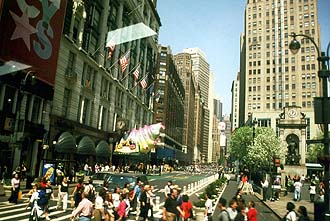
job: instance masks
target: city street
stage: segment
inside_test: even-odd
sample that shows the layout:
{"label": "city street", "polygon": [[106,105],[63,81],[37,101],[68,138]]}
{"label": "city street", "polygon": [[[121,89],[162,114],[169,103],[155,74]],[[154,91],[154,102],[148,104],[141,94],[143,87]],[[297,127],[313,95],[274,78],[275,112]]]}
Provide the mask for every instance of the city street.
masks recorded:
{"label": "city street", "polygon": [[[209,174],[194,174],[194,175],[181,172],[174,172],[172,173],[163,174],[160,176],[156,175],[152,176],[148,176],[149,183],[155,187],[154,191],[156,195],[160,197],[160,209],[156,209],[154,212],[155,216],[159,218],[161,217],[161,212],[162,206],[164,202],[164,192],[163,188],[167,183],[168,180],[172,180],[174,185],[177,185],[182,188],[190,183],[196,182],[211,175]],[[8,203],[7,198],[9,197],[0,197],[0,221],[13,221],[11,220],[19,221],[28,220],[29,210],[25,210],[26,202],[29,199],[25,197],[21,200],[20,200],[18,204],[14,204]],[[57,196],[57,190],[54,186],[55,194],[56,199],[50,201],[50,218],[53,220],[69,220],[70,215],[73,209],[70,205],[71,201],[69,201],[68,206],[68,211],[56,210]],[[69,192],[72,193],[74,185],[71,183]],[[129,219],[135,219],[132,215]]]}

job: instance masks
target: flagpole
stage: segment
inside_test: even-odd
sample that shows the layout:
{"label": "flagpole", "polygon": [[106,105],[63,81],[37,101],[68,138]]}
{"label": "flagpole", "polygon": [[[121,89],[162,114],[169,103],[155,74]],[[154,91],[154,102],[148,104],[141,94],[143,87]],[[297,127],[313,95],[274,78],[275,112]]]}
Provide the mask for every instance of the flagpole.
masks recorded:
{"label": "flagpole", "polygon": [[154,80],[145,90],[145,92],[149,90],[151,86],[156,82]]}
{"label": "flagpole", "polygon": [[147,74],[143,77],[145,78],[143,78],[137,82],[136,81],[136,85],[133,85],[135,86],[130,89],[129,90],[135,89],[134,88],[138,85],[139,85],[141,81],[145,79],[149,74],[149,72],[147,72]]}
{"label": "flagpole", "polygon": [[[112,67],[116,65],[122,56],[121,56],[116,60],[117,61],[112,64],[114,65],[111,65],[111,66],[107,68],[107,70],[111,70]],[[130,52],[130,49],[128,50],[123,54],[125,55],[129,50]]]}
{"label": "flagpole", "polygon": [[[134,66],[134,68],[131,69],[131,71],[128,71],[128,73],[126,75],[125,74],[123,78],[120,79],[120,82],[123,81],[129,74],[133,73],[133,71],[135,71],[136,68],[140,65],[140,63],[137,64],[136,66]],[[134,70],[132,71],[132,70]]]}

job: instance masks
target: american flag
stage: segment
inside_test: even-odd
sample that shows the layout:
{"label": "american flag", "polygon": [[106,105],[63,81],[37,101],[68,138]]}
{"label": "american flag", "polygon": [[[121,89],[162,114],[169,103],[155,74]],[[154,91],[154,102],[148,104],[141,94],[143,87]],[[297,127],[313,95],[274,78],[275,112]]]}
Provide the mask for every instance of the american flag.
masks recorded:
{"label": "american flag", "polygon": [[146,77],[142,80],[141,80],[140,84],[143,89],[146,89],[147,88],[147,84]]}
{"label": "american flag", "polygon": [[124,72],[129,64],[130,55],[130,51],[127,52],[121,57],[119,61],[121,68],[122,73],[124,73]]}
{"label": "american flag", "polygon": [[108,43],[107,41],[106,47],[110,49],[109,50],[108,54],[107,59],[110,59],[112,56],[113,52],[115,48],[115,42],[111,39]]}
{"label": "american flag", "polygon": [[140,64],[139,64],[134,71],[133,74],[135,80],[136,82],[139,78],[140,72]]}

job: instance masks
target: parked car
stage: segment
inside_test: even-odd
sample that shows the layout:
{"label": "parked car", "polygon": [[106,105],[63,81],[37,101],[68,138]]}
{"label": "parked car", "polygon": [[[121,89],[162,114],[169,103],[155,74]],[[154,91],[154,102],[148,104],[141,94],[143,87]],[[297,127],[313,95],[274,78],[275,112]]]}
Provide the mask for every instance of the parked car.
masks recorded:
{"label": "parked car", "polygon": [[148,184],[148,180],[146,175],[145,174],[125,173],[102,172],[98,172],[92,176],[93,182],[94,188],[95,186],[96,191],[98,191],[102,188],[104,181],[108,181],[108,188],[111,192],[112,191],[117,187],[123,188],[126,183],[130,183],[130,189],[133,189],[136,184],[138,180],[141,180],[143,184]]}

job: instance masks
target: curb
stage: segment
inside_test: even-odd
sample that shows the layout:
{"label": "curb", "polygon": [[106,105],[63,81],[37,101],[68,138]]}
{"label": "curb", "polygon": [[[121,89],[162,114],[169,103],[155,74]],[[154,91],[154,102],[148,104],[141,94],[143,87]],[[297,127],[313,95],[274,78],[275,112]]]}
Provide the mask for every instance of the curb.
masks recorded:
{"label": "curb", "polygon": [[269,209],[280,219],[282,219],[282,217],[277,213],[266,203],[262,200],[262,195],[258,193],[255,192],[254,195],[255,196],[259,199],[260,203],[261,202]]}

